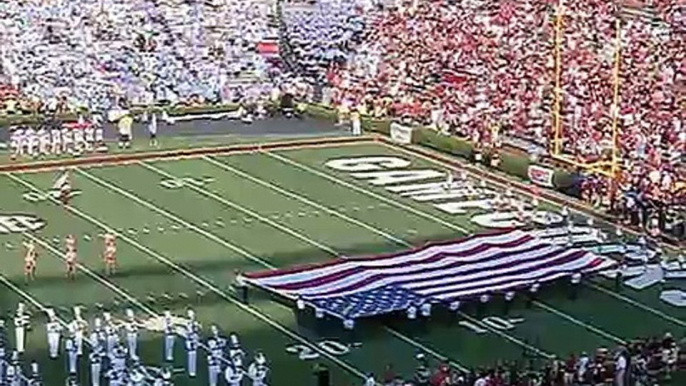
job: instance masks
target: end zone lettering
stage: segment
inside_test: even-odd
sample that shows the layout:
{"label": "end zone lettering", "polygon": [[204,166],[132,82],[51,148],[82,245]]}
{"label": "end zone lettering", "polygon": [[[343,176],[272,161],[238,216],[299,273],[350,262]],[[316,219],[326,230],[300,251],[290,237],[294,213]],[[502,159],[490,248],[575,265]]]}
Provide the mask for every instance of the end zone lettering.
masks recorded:
{"label": "end zone lettering", "polygon": [[32,215],[25,215],[0,215],[0,234],[20,233],[37,231],[45,227],[46,223],[44,220]]}

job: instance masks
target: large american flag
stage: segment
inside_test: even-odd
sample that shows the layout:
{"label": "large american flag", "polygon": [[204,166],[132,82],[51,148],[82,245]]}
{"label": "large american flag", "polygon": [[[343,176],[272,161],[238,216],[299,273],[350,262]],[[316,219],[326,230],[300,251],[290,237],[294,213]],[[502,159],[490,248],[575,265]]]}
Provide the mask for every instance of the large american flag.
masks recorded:
{"label": "large american flag", "polygon": [[293,299],[299,298],[329,314],[342,318],[355,318],[382,314],[403,309],[426,302],[447,302],[478,297],[484,294],[496,294],[558,279],[578,273],[586,274],[610,268],[615,263],[611,259],[599,256],[587,251],[548,244],[543,240],[520,230],[507,230],[492,233],[476,235],[456,241],[429,244],[413,250],[375,257],[339,259],[321,264],[246,274],[246,282]]}

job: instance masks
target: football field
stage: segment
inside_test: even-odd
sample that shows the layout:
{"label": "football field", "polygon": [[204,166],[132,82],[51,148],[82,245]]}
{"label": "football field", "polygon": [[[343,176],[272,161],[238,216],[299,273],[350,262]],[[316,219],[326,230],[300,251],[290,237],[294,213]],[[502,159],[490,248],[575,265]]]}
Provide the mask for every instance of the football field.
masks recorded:
{"label": "football field", "polygon": [[[682,280],[671,280],[637,289],[626,286],[617,289],[614,280],[600,276],[584,279],[577,299],[569,297],[567,282],[542,287],[539,299],[529,305],[519,293],[508,310],[498,294],[484,307],[466,303],[457,315],[436,308],[430,320],[420,326],[408,323],[402,314],[357,321],[353,345],[337,319],[327,319],[324,327],[294,309],[289,303],[259,290],[251,290],[248,305],[237,300],[233,288],[235,273],[288,267],[350,256],[368,256],[404,250],[429,242],[460,238],[485,230],[494,218],[482,202],[446,207],[449,197],[411,194],[395,187],[444,181],[447,165],[400,148],[372,142],[233,154],[72,169],[72,185],[76,193],[67,208],[57,203],[49,192],[59,171],[0,174],[0,285],[0,309],[8,321],[20,300],[32,310],[27,356],[40,362],[46,379],[65,379],[65,357],[52,361],[47,357],[44,307],[53,307],[65,323],[73,319],[73,307],[80,306],[89,322],[106,310],[121,320],[130,307],[147,326],[139,348],[144,364],[157,368],[162,361],[162,340],[158,319],[165,309],[182,318],[190,306],[195,311],[206,336],[214,323],[225,333],[237,332],[250,359],[257,349],[265,353],[271,370],[268,384],[277,386],[314,385],[313,366],[320,362],[330,369],[333,385],[358,385],[368,371],[381,375],[388,363],[409,378],[416,366],[415,354],[423,351],[432,362],[445,361],[462,370],[507,361],[530,361],[536,365],[553,356],[566,357],[603,346],[612,348],[638,337],[660,336],[668,331],[681,340],[686,323],[686,309],[660,300],[662,291],[686,289]],[[207,385],[207,367],[201,354],[198,379],[192,380],[185,375],[185,353],[178,339],[174,364],[176,385]],[[103,235],[108,230],[117,234],[118,273],[106,277],[102,263]],[[64,238],[68,233],[77,236],[79,268],[75,281],[65,278]],[[26,283],[23,274],[24,241],[33,240],[40,250],[36,280]],[[360,173],[354,167],[365,164],[395,163],[397,174]],[[615,232],[596,219],[592,224],[581,213],[572,213],[575,223],[600,229],[610,239],[601,243],[610,245]],[[468,174],[474,185],[506,194],[509,189],[483,176]],[[594,248],[596,240],[588,233],[577,240],[583,247]],[[559,213],[555,204],[541,200],[539,209]],[[526,192],[512,189],[514,197],[526,202],[533,200]],[[89,384],[86,362],[82,359],[81,384]]]}

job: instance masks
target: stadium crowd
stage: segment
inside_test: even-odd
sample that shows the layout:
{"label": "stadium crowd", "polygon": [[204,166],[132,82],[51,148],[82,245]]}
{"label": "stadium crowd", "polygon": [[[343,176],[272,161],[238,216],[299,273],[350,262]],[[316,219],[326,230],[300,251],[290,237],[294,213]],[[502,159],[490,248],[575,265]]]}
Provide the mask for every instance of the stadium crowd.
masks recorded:
{"label": "stadium crowd", "polygon": [[[653,338],[636,340],[612,350],[599,347],[591,356],[585,352],[565,358],[554,358],[539,368],[533,365],[536,360],[529,358],[520,363],[514,362],[498,364],[490,368],[475,369],[466,372],[453,369],[447,364],[441,363],[433,369],[423,355],[418,356],[419,364],[411,378],[406,380],[396,372],[392,364],[388,365],[379,382],[385,386],[568,386],[586,386],[597,385],[620,386],[652,386],[661,384],[661,381],[671,379],[675,371],[686,364],[686,358],[683,354],[686,342],[677,342],[669,332],[661,338]],[[369,379],[365,386],[373,383]]]}
{"label": "stadium crowd", "polygon": [[277,28],[268,24],[273,2],[256,0],[190,2],[175,0],[140,0],[123,2],[114,0],[38,1],[8,0],[0,3],[1,83],[0,91],[6,112],[46,110],[63,111],[81,108],[103,111],[120,106],[124,102],[135,105],[228,102],[235,101],[245,95],[270,93],[265,83],[270,71],[269,59],[260,53],[260,48],[277,38]]}
{"label": "stadium crowd", "polygon": [[[686,35],[683,31],[685,4],[673,0],[637,5],[644,7],[638,14],[627,14],[624,3],[593,0],[566,2],[562,19],[558,24],[558,1],[538,0],[496,2],[473,0],[458,2],[442,1],[404,2],[399,6],[371,13],[365,37],[345,64],[332,66],[327,78],[335,89],[333,101],[343,112],[356,107],[376,116],[401,116],[471,140],[477,147],[498,148],[504,137],[515,137],[552,149],[555,128],[554,112],[560,111],[559,127],[563,138],[561,151],[585,163],[612,160],[613,128],[617,128],[617,150],[623,162],[619,198],[626,194],[646,206],[683,204],[686,199],[686,172],[683,161],[686,150],[686,101]],[[610,187],[605,179],[590,173],[582,187],[584,199],[607,206],[624,204],[626,200],[606,202]]]}

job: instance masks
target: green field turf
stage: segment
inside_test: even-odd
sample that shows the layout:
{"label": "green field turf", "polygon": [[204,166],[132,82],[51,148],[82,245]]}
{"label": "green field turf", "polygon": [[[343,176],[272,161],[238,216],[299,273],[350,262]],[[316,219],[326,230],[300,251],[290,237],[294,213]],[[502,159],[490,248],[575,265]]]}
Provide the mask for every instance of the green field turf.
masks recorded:
{"label": "green field turf", "polygon": [[[51,379],[64,379],[65,361],[48,361],[42,307],[53,306],[64,320],[72,320],[71,307],[82,304],[90,320],[103,308],[120,317],[131,307],[142,318],[157,317],[167,308],[180,317],[192,306],[205,330],[213,322],[226,332],[237,331],[249,355],[259,348],[266,354],[271,368],[270,386],[314,385],[313,364],[325,363],[331,371],[334,385],[361,384],[361,376],[369,371],[381,374],[388,362],[409,377],[416,365],[415,354],[422,350],[434,361],[447,360],[460,369],[489,365],[501,361],[565,356],[603,346],[612,347],[636,337],[661,335],[670,330],[679,339],[686,324],[686,310],[667,305],[659,300],[659,288],[615,291],[613,282],[599,277],[585,282],[578,300],[569,299],[564,284],[544,288],[540,301],[527,308],[520,295],[508,315],[497,298],[481,313],[468,304],[458,316],[438,311],[425,326],[408,325],[401,316],[359,321],[353,338],[358,342],[343,353],[330,349],[331,342],[347,342],[350,338],[342,330],[340,321],[332,319],[317,329],[307,316],[297,315],[290,304],[252,290],[248,306],[236,301],[231,286],[236,270],[247,272],[324,261],[341,256],[371,255],[406,249],[429,241],[458,238],[481,230],[466,216],[447,215],[432,206],[409,200],[324,166],[327,160],[343,157],[392,155],[411,160],[413,166],[444,171],[447,167],[378,143],[286,151],[77,169],[72,175],[74,188],[81,191],[68,209],[40,197],[50,189],[57,172],[0,175],[0,213],[4,215],[22,213],[38,216],[48,224],[36,233],[0,235],[1,273],[0,309],[8,316],[21,298],[30,305],[34,312],[26,357],[38,360]],[[103,245],[98,235],[111,228],[118,234],[118,274],[105,277],[100,256]],[[66,234],[78,235],[80,270],[75,281],[66,280],[62,253],[63,239]],[[40,254],[36,281],[24,283],[22,241],[30,239],[38,243]],[[161,334],[146,331],[141,349],[143,361],[151,366],[161,362]],[[206,369],[203,359],[199,364],[199,380],[189,380],[183,372],[185,357],[179,340],[176,352],[176,385],[206,385]],[[318,359],[302,360],[285,348],[296,344],[310,347],[321,355]],[[487,323],[495,317],[521,320],[511,328],[498,329]],[[465,321],[487,331],[478,334],[464,326]],[[87,385],[87,372],[83,363],[82,382]],[[24,195],[30,192],[39,200],[27,200]],[[684,287],[677,282],[670,287]]]}

